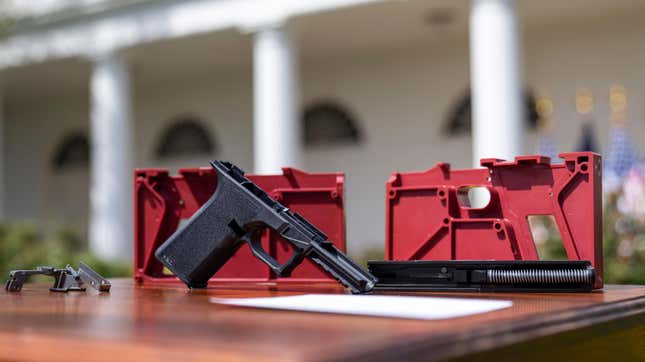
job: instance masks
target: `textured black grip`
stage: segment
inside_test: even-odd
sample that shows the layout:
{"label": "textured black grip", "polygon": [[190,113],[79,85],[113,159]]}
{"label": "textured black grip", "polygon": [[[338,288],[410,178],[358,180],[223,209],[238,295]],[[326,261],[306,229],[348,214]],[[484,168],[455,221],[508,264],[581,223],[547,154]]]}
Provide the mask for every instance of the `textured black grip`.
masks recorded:
{"label": "textured black grip", "polygon": [[208,279],[230,259],[243,243],[239,234],[245,232],[244,227],[258,219],[258,214],[262,212],[261,208],[246,195],[244,189],[239,187],[216,169],[217,175],[217,187],[212,197],[180,228],[165,242],[155,251],[155,257],[191,288],[202,288],[206,286]]}

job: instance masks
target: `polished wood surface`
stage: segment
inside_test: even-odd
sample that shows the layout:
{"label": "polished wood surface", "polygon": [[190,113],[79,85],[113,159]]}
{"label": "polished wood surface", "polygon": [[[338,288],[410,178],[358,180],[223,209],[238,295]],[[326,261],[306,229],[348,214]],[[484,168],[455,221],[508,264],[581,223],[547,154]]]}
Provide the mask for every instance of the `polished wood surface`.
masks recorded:
{"label": "polished wood surface", "polygon": [[91,289],[84,293],[53,293],[43,284],[26,284],[21,293],[0,292],[0,360],[155,360],[392,360],[418,359],[433,360],[457,357],[555,334],[628,318],[640,318],[645,312],[645,286],[607,286],[604,290],[591,293],[566,294],[405,293],[470,298],[474,297],[513,300],[513,307],[499,311],[454,319],[426,321],[263,310],[216,305],[208,302],[209,297],[249,297],[291,295],[306,293],[344,293],[337,285],[230,285],[190,291],[181,284],[136,285],[132,280],[114,280],[111,293],[99,295]]}

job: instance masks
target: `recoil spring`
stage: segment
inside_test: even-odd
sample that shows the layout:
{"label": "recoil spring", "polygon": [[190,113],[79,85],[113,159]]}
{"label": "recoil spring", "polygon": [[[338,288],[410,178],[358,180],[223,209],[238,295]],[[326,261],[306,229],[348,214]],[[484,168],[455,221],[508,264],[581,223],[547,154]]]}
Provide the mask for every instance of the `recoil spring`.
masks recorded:
{"label": "recoil spring", "polygon": [[589,284],[593,283],[594,274],[592,269],[553,269],[549,270],[531,269],[518,269],[514,270],[510,269],[489,269],[487,272],[487,278],[489,283],[504,284],[532,284],[536,283],[551,284]]}

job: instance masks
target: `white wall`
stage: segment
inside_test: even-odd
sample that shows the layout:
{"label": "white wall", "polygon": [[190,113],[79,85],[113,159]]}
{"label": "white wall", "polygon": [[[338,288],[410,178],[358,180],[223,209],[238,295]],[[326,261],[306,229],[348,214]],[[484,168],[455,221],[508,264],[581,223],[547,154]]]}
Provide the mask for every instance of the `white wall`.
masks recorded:
{"label": "white wall", "polygon": [[251,171],[253,166],[252,145],[252,92],[251,75],[242,72],[233,74],[205,75],[198,78],[190,77],[179,82],[161,77],[158,84],[150,84],[135,86],[135,138],[135,150],[136,154],[135,167],[165,167],[170,168],[208,166],[208,159],[166,161],[157,159],[154,153],[165,129],[171,126],[177,116],[192,115],[200,118],[214,137],[219,151],[211,156],[221,159],[230,159],[246,170]]}
{"label": "white wall", "polygon": [[607,145],[610,109],[608,99],[610,86],[614,83],[619,83],[625,86],[628,92],[628,125],[634,142],[641,145],[645,144],[645,58],[645,25],[638,13],[633,16],[596,20],[545,28],[526,34],[524,44],[525,80],[538,92],[547,92],[554,98],[555,137],[563,149],[573,150],[579,142],[579,130],[581,118],[575,112],[575,92],[577,87],[588,87],[594,94],[594,111],[592,115],[598,140],[603,146]]}
{"label": "white wall", "polygon": [[455,166],[466,167],[470,162],[470,139],[466,136],[447,138],[441,131],[446,115],[457,97],[462,96],[468,82],[467,49],[453,47],[420,52],[414,50],[366,55],[342,64],[315,64],[309,67],[304,66],[303,89],[305,103],[325,98],[337,100],[346,105],[359,121],[359,125],[364,134],[363,144],[334,148],[309,148],[305,159],[309,170],[316,171],[342,170],[346,172],[347,228],[350,252],[357,252],[368,247],[382,247],[385,229],[385,182],[393,171],[409,171],[426,169],[441,161],[453,162]]}
{"label": "white wall", "polygon": [[6,185],[7,214],[10,219],[44,219],[51,221],[64,219],[68,216],[78,217],[81,224],[87,221],[80,216],[87,215],[88,185],[88,176],[86,172],[70,171],[55,175],[51,163],[55,149],[63,138],[71,132],[88,130],[88,112],[87,99],[82,95],[61,97],[56,99],[35,99],[29,102],[25,102],[10,104],[7,110],[6,121]]}

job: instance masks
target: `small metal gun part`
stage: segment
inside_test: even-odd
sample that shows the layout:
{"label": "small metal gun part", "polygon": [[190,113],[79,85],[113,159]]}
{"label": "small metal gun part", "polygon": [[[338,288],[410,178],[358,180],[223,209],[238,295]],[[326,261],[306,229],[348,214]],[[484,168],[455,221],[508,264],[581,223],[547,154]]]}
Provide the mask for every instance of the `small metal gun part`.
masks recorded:
{"label": "small metal gun part", "polygon": [[37,275],[44,275],[54,277],[54,283],[50,290],[56,292],[79,291],[84,291],[85,289],[82,285],[82,281],[77,277],[76,273],[72,267],[68,265],[65,269],[60,269],[48,266],[40,266],[35,269],[27,270],[12,270],[9,275],[10,279],[6,282],[5,289],[11,292],[20,292],[25,282],[30,276]]}
{"label": "small metal gun part", "polygon": [[105,279],[88,266],[81,262],[77,271],[70,264],[62,269],[46,266],[40,266],[34,269],[26,270],[14,270],[10,272],[9,277],[5,285],[5,290],[12,292],[20,292],[27,278],[34,275],[44,275],[54,277],[54,284],[49,290],[55,292],[82,291],[86,290],[85,284],[88,284],[100,292],[108,292],[111,286],[110,282]]}
{"label": "small metal gun part", "polygon": [[539,260],[535,261],[517,260],[510,261],[472,260],[454,260],[442,261],[417,260],[413,261],[368,261],[369,270],[380,280],[375,286],[376,290],[455,291],[508,292],[589,292],[593,290],[596,274],[595,270],[589,261],[565,260]]}
{"label": "small metal gun part", "polygon": [[79,263],[78,275],[82,281],[89,285],[95,289],[100,292],[109,292],[111,287],[111,283],[100,275],[86,264],[82,262]]}

